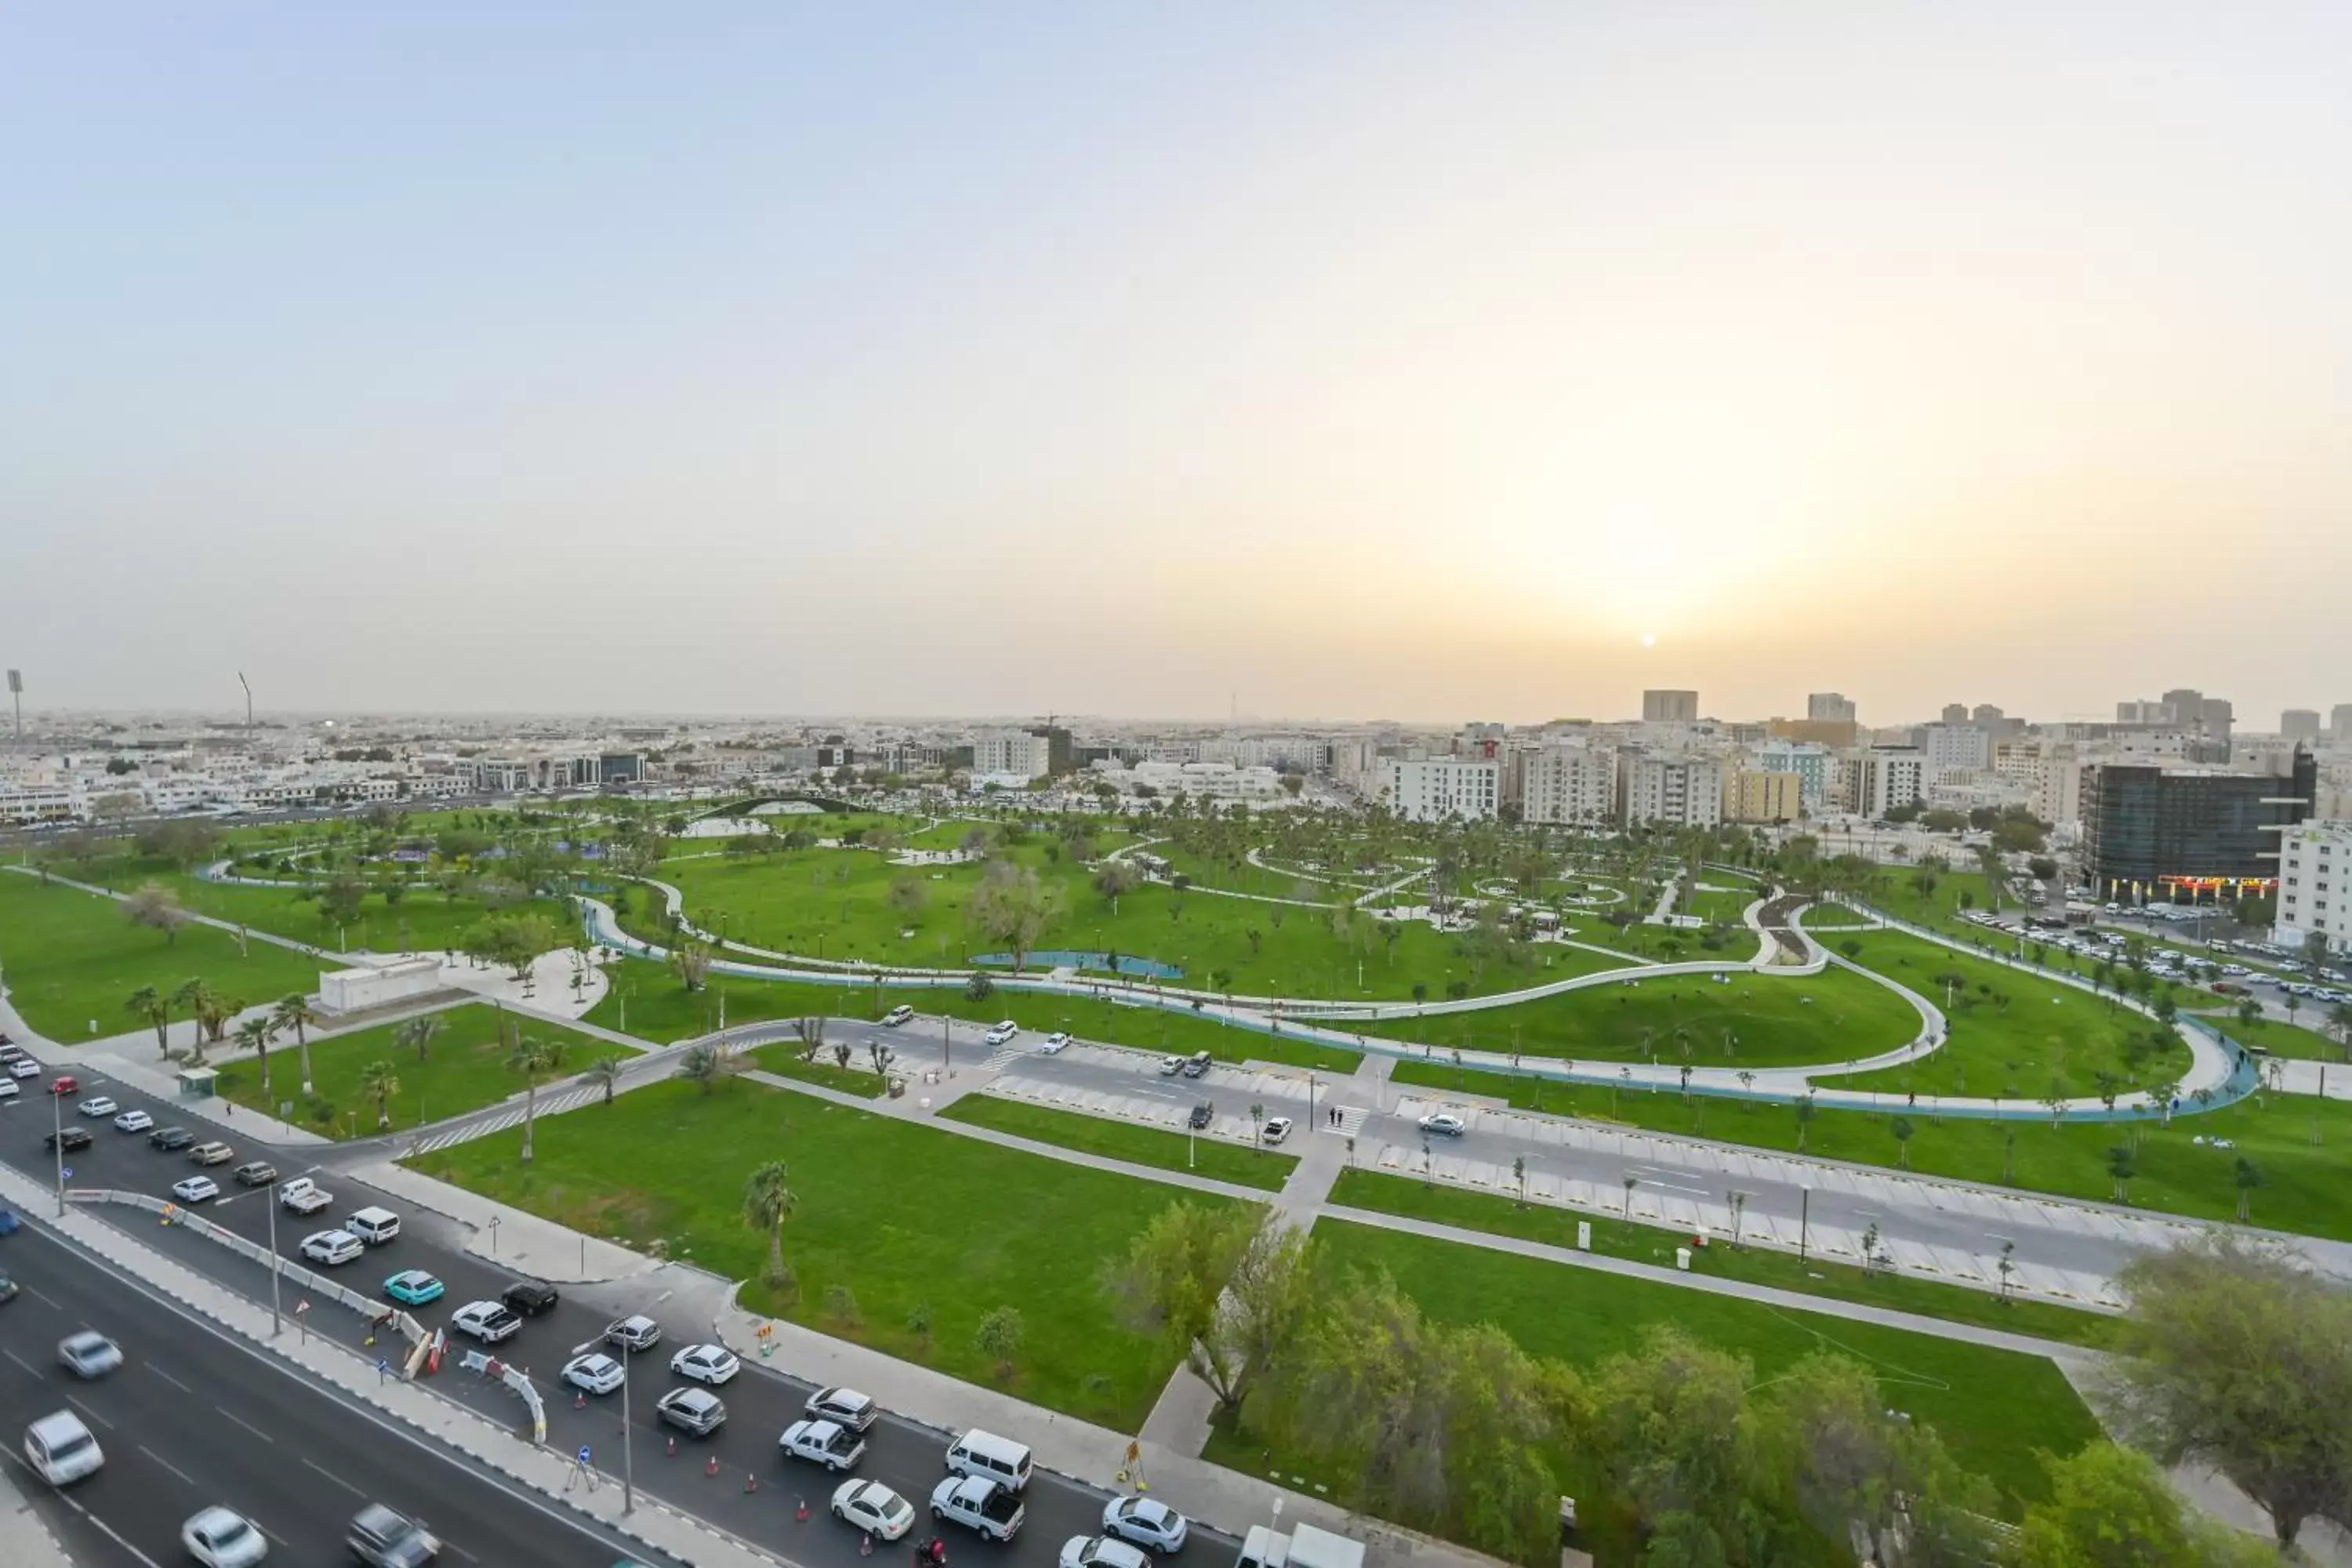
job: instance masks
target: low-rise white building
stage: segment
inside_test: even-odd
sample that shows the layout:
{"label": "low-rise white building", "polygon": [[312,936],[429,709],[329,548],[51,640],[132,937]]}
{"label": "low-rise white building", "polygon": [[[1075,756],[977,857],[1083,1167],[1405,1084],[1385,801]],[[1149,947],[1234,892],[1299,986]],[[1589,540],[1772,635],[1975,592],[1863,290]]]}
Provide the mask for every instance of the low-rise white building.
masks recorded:
{"label": "low-rise white building", "polygon": [[2352,952],[2352,821],[2308,821],[2284,828],[2282,833],[2276,919],[2273,940],[2283,945],[2298,946],[2314,931],[2325,932],[2336,952]]}
{"label": "low-rise white building", "polygon": [[1268,801],[1283,796],[1281,774],[1269,766],[1239,766],[1219,762],[1176,763],[1146,761],[1129,766],[1107,758],[1093,764],[1093,773],[1127,794],[1136,794],[1139,787],[1149,787],[1162,796],[1185,795],[1225,800]]}
{"label": "low-rise white building", "polygon": [[1721,822],[1722,765],[1712,758],[1625,752],[1618,753],[1617,807],[1620,823],[1628,826],[1648,824],[1679,826],[1714,827]]}
{"label": "low-rise white building", "polygon": [[1907,746],[1873,746],[1849,754],[1845,772],[1847,809],[1867,818],[1882,818],[1890,811],[1921,801],[1927,762],[1918,749]]}
{"label": "low-rise white building", "polygon": [[1615,805],[1616,753],[1611,748],[1580,745],[1551,745],[1512,752],[1506,760],[1506,796],[1517,808],[1522,822],[1545,825],[1601,825],[1612,819]]}
{"label": "low-rise white building", "polygon": [[1052,763],[1050,736],[1020,729],[998,729],[977,731],[972,738],[973,754],[971,772],[976,775],[1019,776],[1023,781],[1048,776]]}
{"label": "low-rise white building", "polygon": [[1502,764],[1497,761],[1439,757],[1416,760],[1394,759],[1386,762],[1380,795],[1396,816],[1412,821],[1440,821],[1455,817],[1465,820],[1492,820],[1499,815]]}

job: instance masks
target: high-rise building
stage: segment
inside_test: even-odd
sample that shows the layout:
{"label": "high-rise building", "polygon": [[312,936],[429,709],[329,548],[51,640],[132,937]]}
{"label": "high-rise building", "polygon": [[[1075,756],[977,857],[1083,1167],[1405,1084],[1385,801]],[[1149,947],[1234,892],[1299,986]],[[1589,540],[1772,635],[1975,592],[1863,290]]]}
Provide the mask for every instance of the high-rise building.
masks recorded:
{"label": "high-rise building", "polygon": [[1517,752],[1509,757],[1506,795],[1517,808],[1522,821],[1548,825],[1596,825],[1608,822],[1613,815],[1616,774],[1615,753],[1611,748],[1577,745],[1557,745]]}
{"label": "high-rise building", "polygon": [[1727,821],[1742,823],[1774,823],[1797,821],[1803,810],[1802,782],[1798,773],[1735,770],[1723,773],[1722,817]]}
{"label": "high-rise building", "polygon": [[1856,719],[1856,705],[1853,700],[1837,692],[1809,693],[1807,703],[1807,716],[1808,720],[1853,724]]}
{"label": "high-rise building", "polygon": [[1890,811],[1918,803],[1924,791],[1927,762],[1920,749],[1907,746],[1873,746],[1850,754],[1843,772],[1847,809],[1872,818],[1882,818]]}
{"label": "high-rise building", "polygon": [[1492,820],[1499,811],[1501,763],[1490,760],[1439,757],[1424,759],[1391,759],[1385,763],[1381,794],[1389,808],[1399,816],[1412,821]]}
{"label": "high-rise building", "polygon": [[2007,717],[2001,709],[1992,704],[1985,703],[1977,705],[1970,712],[1969,719],[1972,723],[1990,729],[2001,725]]}
{"label": "high-rise building", "polygon": [[2093,885],[2105,897],[2171,898],[2179,893],[2267,891],[2275,882],[2280,830],[2309,817],[2317,790],[2317,766],[2308,751],[2301,747],[2284,759],[2284,774],[2106,763],[2085,767],[2081,784],[2084,864]]}
{"label": "high-rise building", "polygon": [[2273,940],[2283,945],[2298,946],[2314,931],[2324,932],[2336,952],[2352,952],[2352,821],[2305,822],[2283,832],[2279,865],[2279,887]]}
{"label": "high-rise building", "polygon": [[1988,730],[1966,723],[1925,726],[1920,737],[1927,761],[1927,783],[1937,783],[1955,773],[1984,770],[1990,765],[1990,738]]}
{"label": "high-rise building", "polygon": [[1651,824],[1681,826],[1715,826],[1721,821],[1721,765],[1710,758],[1622,752],[1618,755],[1617,801],[1619,820],[1626,826]]}
{"label": "high-rise building", "polygon": [[2337,704],[2331,710],[2330,723],[2331,738],[2340,744],[2352,742],[2352,704]]}
{"label": "high-rise building", "polygon": [[1048,776],[1053,767],[1053,742],[1049,733],[1024,729],[1003,729],[980,731],[973,736],[972,773],[1033,779]]}
{"label": "high-rise building", "polygon": [[2321,733],[2321,717],[2315,710],[2286,710],[2282,714],[2279,730],[2282,738],[2291,741],[2309,742],[2319,740]]}
{"label": "high-rise building", "polygon": [[1647,689],[1643,692],[1643,721],[1666,721],[1696,722],[1698,719],[1698,696],[1695,690]]}
{"label": "high-rise building", "polygon": [[1946,704],[1941,712],[1941,723],[1947,726],[1960,726],[1969,723],[1969,711],[1966,704],[1956,702]]}

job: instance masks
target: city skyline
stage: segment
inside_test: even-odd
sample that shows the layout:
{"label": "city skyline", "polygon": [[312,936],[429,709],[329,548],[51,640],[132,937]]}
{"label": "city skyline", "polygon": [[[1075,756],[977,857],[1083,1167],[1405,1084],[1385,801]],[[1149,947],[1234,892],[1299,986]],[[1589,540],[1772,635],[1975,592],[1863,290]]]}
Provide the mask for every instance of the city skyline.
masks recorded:
{"label": "city skyline", "polygon": [[1806,690],[1844,690],[1869,722],[1929,716],[1948,700],[2086,718],[2185,680],[2231,699],[2249,729],[2340,699],[2316,683],[2352,658],[2328,585],[2352,571],[2352,320],[2342,310],[2352,18],[2324,5],[2273,7],[2255,30],[2200,9],[2102,5],[1910,17],[1881,10],[1429,14],[1402,6],[1106,16],[1043,6],[908,19],[708,5],[687,25],[610,6],[330,15],[265,5],[163,24],[140,13],[47,13],[14,27],[0,136],[52,151],[10,179],[41,240],[0,255],[0,653],[40,708],[232,707],[241,668],[277,710],[1090,713],[1402,720],[1622,715],[1651,687],[1696,688],[1714,715],[1799,714]]}

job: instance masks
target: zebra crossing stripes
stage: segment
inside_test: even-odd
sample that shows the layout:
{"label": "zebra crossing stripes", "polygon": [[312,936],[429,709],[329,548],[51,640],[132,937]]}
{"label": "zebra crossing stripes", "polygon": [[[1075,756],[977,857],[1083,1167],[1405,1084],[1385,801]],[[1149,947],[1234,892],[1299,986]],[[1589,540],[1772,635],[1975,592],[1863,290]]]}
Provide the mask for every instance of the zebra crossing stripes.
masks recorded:
{"label": "zebra crossing stripes", "polygon": [[[419,1154],[438,1151],[521,1125],[526,1116],[525,1109],[516,1108],[432,1134],[411,1144],[409,1153]],[[541,1118],[574,1110],[601,1099],[602,1089],[588,1088],[549,1098],[538,1104],[535,1116]]]}

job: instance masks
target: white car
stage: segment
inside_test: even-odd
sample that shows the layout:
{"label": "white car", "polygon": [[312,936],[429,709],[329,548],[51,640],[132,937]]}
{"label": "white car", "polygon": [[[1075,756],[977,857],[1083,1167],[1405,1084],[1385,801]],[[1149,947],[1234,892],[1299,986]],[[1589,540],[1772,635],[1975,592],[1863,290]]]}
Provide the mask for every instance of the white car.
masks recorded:
{"label": "white car", "polygon": [[803,1420],[792,1424],[781,1436],[779,1447],[787,1455],[819,1464],[835,1472],[845,1471],[864,1457],[867,1444],[862,1436],[832,1421]]}
{"label": "white car", "polygon": [[61,1487],[96,1472],[103,1464],[103,1454],[93,1434],[72,1412],[60,1411],[36,1420],[26,1430],[23,1449],[33,1468],[52,1487]]}
{"label": "white car", "polygon": [[78,1113],[84,1117],[95,1119],[111,1117],[117,1114],[121,1109],[116,1101],[105,1096],[97,1096],[81,1100],[77,1106]]}
{"label": "white car", "polygon": [[1283,1142],[1294,1129],[1295,1123],[1291,1118],[1277,1116],[1268,1120],[1264,1125],[1261,1135],[1263,1142],[1270,1146]]}
{"label": "white car", "polygon": [[12,1078],[0,1078],[0,1100],[12,1100],[17,1098],[21,1091],[16,1079]]}
{"label": "white car", "polygon": [[1102,1518],[1104,1533],[1158,1552],[1171,1553],[1181,1550],[1188,1536],[1188,1523],[1184,1516],[1157,1500],[1144,1497],[1114,1498],[1106,1505]]}
{"label": "white car", "polygon": [[630,1316],[609,1327],[605,1336],[605,1342],[617,1345],[631,1352],[648,1348],[660,1340],[661,1331],[657,1323],[648,1317],[639,1314]]}
{"label": "white car", "polygon": [[41,1070],[40,1064],[29,1058],[20,1058],[9,1063],[9,1071],[13,1079],[22,1079],[38,1076]]}
{"label": "white car", "polygon": [[1053,1055],[1060,1053],[1072,1043],[1072,1037],[1066,1032],[1056,1031],[1047,1036],[1039,1048],[1041,1054]]}
{"label": "white car", "polygon": [[450,1326],[488,1344],[494,1344],[512,1336],[522,1325],[521,1319],[498,1301],[478,1300],[462,1307],[453,1317]]}
{"label": "white car", "polygon": [[697,1344],[682,1350],[673,1356],[669,1366],[673,1373],[713,1386],[722,1385],[735,1377],[741,1368],[739,1359],[722,1346],[715,1344]]}
{"label": "white car", "polygon": [[223,1507],[212,1506],[202,1510],[185,1521],[180,1535],[184,1546],[194,1559],[205,1568],[247,1568],[264,1560],[267,1554],[267,1541],[260,1530],[243,1517]]}
{"label": "white car", "polygon": [[1463,1117],[1455,1113],[1440,1111],[1425,1115],[1419,1120],[1418,1126],[1423,1132],[1459,1138],[1466,1132],[1466,1122]]}
{"label": "white car", "polygon": [[192,1176],[173,1184],[172,1192],[183,1203],[194,1204],[212,1200],[219,1195],[219,1187],[211,1178],[204,1176]]}
{"label": "white car", "polygon": [[113,1124],[120,1132],[135,1133],[151,1130],[154,1124],[152,1115],[143,1110],[132,1110],[115,1116]]}
{"label": "white car", "polygon": [[564,1365],[561,1376],[562,1381],[588,1393],[601,1395],[618,1389],[625,1378],[625,1371],[621,1363],[606,1355],[593,1352],[573,1358]]}
{"label": "white car", "polygon": [[871,1397],[851,1388],[836,1386],[822,1389],[809,1397],[804,1406],[805,1414],[814,1418],[831,1421],[856,1431],[864,1432],[875,1424],[880,1409]]}
{"label": "white car", "polygon": [[910,1005],[902,1004],[894,1006],[886,1013],[881,1020],[883,1026],[890,1027],[901,1026],[914,1017],[914,1011]]}
{"label": "white car", "polygon": [[1106,1535],[1071,1537],[1066,1543],[1059,1556],[1059,1568],[1149,1568],[1151,1561],[1147,1552],[1129,1543]]}
{"label": "white car", "polygon": [[1011,1020],[1004,1020],[989,1029],[983,1037],[985,1043],[991,1046],[1002,1045],[1013,1039],[1018,1032],[1018,1026]]}
{"label": "white car", "polygon": [[58,1363],[85,1381],[94,1380],[121,1368],[124,1359],[121,1349],[114,1342],[92,1331],[84,1330],[72,1334],[58,1343]]}
{"label": "white car", "polygon": [[342,1230],[336,1229],[313,1234],[305,1237],[300,1244],[299,1252],[304,1258],[331,1267],[355,1260],[364,1253],[364,1247],[359,1237]]}
{"label": "white car", "polygon": [[834,1493],[829,1507],[835,1517],[883,1541],[893,1542],[902,1539],[916,1519],[916,1510],[902,1497],[881,1483],[853,1479],[843,1483]]}

